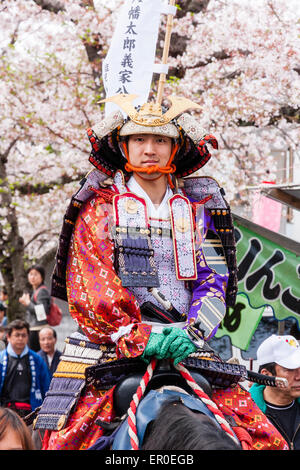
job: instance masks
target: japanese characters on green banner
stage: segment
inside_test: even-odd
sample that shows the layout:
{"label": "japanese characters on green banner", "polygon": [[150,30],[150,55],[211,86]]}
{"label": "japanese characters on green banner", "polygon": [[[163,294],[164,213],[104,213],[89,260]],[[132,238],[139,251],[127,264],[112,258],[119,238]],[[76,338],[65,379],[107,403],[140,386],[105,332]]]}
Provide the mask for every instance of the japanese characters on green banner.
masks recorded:
{"label": "japanese characters on green banner", "polygon": [[254,308],[250,305],[248,297],[244,293],[239,293],[234,308],[228,308],[223,321],[216,333],[215,337],[220,338],[225,335],[230,335],[231,343],[242,350],[247,350],[252,337],[259,323],[265,309],[265,306]]}
{"label": "japanese characters on green banner", "polygon": [[264,310],[267,305],[272,308],[274,316],[279,320],[294,318],[298,321],[298,325],[300,329],[300,257],[288,250],[235,221],[235,235],[237,246],[238,284],[238,294],[235,308],[228,308],[226,315],[216,335],[217,339],[228,334],[233,345],[246,351]]}

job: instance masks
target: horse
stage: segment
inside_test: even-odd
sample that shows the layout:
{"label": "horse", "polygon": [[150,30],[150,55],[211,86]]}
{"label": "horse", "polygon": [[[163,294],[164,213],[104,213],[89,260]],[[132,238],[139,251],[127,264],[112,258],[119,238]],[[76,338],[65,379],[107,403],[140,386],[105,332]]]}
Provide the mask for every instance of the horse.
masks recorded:
{"label": "horse", "polygon": [[[205,359],[189,357],[176,366],[168,359],[160,360],[152,359],[145,370],[145,363],[138,359],[119,359],[108,364],[94,366],[86,369],[86,379],[100,388],[114,386],[114,407],[117,415],[113,422],[107,423],[99,419],[95,422],[104,429],[104,433],[89,450],[249,450],[257,448],[285,450],[285,441],[254,403],[248,391],[241,386],[240,382],[247,380],[264,385],[283,387],[287,386],[286,380],[279,377],[270,377],[247,370],[245,366],[225,362],[215,355]],[[228,405],[237,396],[241,401],[242,405]],[[264,427],[269,429],[269,434],[264,431]],[[222,404],[221,394],[225,397]]]}
{"label": "horse", "polygon": [[195,411],[186,406],[180,398],[174,397],[174,399],[167,400],[161,407],[155,420],[149,423],[141,446],[141,450],[241,450],[240,445],[229,437],[217,424],[213,418],[201,412]]}
{"label": "horse", "polygon": [[100,420],[96,423],[105,429],[107,434],[101,437],[89,450],[101,450],[109,448],[115,450],[241,450],[242,446],[220,411],[211,399],[212,391],[211,385],[204,375],[194,371],[192,376],[181,364],[175,368],[169,360],[156,361],[152,360],[144,374],[140,371],[129,374],[117,383],[114,392],[114,402],[116,413],[119,418],[113,423],[106,423]]}

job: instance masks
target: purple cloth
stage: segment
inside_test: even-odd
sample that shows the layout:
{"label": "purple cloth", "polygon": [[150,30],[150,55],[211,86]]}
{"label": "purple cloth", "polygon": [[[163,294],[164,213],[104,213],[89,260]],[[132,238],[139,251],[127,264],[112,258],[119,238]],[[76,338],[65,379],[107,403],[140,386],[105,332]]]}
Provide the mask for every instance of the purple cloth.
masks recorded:
{"label": "purple cloth", "polygon": [[[206,297],[209,299],[216,297],[224,302],[225,309],[226,290],[228,282],[229,273],[227,269],[227,274],[220,274],[213,271],[206,263],[202,263],[198,261],[197,264],[197,279],[193,283],[193,292],[191,304],[188,315],[188,323],[191,319],[197,322],[197,317],[203,303],[203,298]],[[204,210],[203,215],[203,233],[205,234],[209,229],[217,234],[211,217],[207,210]],[[213,337],[218,329],[219,323],[218,323],[206,339],[209,339]],[[201,247],[199,249],[199,257],[203,256],[203,251]]]}

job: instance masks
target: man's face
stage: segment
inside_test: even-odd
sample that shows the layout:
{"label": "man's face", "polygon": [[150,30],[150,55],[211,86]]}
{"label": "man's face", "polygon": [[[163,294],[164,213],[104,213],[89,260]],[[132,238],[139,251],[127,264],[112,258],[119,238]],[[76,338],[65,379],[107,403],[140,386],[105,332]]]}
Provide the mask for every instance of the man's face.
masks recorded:
{"label": "man's face", "polygon": [[[133,166],[145,168],[157,165],[160,167],[166,166],[170,158],[172,147],[172,139],[168,137],[150,134],[137,134],[129,136],[128,147],[130,162]],[[148,176],[151,180],[151,175]]]}
{"label": "man's face", "polygon": [[39,336],[39,340],[41,349],[47,354],[53,354],[55,349],[56,339],[53,334],[53,332],[49,329],[45,329],[40,330]]}
{"label": "man's face", "polygon": [[11,335],[7,337],[7,339],[16,354],[21,354],[27,344],[29,336],[26,328],[22,328],[24,329],[13,329]]}
{"label": "man's face", "polygon": [[281,393],[283,393],[290,396],[291,399],[294,399],[300,397],[300,367],[296,369],[288,369],[276,364],[275,369],[277,378],[278,377],[282,377],[287,379],[288,383],[288,388],[284,389],[281,389]]}

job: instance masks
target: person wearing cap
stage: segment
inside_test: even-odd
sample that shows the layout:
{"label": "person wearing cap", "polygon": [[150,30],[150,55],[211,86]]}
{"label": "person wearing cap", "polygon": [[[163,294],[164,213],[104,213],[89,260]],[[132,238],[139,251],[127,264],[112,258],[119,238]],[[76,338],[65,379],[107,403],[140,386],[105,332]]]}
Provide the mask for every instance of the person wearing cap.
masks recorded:
{"label": "person wearing cap", "polygon": [[292,450],[300,450],[300,348],[296,339],[290,335],[272,335],[262,342],[257,351],[257,361],[259,365],[259,372],[265,375],[285,378],[288,384],[287,387],[283,388],[254,384],[250,389],[250,393],[252,398],[258,406],[280,432]]}
{"label": "person wearing cap", "polygon": [[[151,357],[172,359],[176,365],[214,335],[226,312],[226,305],[234,305],[236,289],[235,243],[230,209],[217,182],[213,178],[195,177],[183,179],[202,167],[212,157],[208,150],[209,144],[217,148],[216,139],[211,135],[207,135],[192,116],[184,111],[197,105],[186,99],[173,100],[169,110],[148,102],[140,108],[133,108],[130,95],[118,95],[112,98],[127,116],[120,111],[116,111],[87,131],[92,147],[90,162],[96,167],[85,178],[80,189],[73,197],[65,217],[52,282],[52,295],[68,301],[70,313],[80,328],[83,340],[101,346],[103,353],[100,363],[108,354],[110,359],[142,357],[147,363]],[[96,416],[109,421],[113,415],[112,391],[104,393],[89,386],[80,399],[75,414],[78,421],[74,420],[70,410],[69,419],[62,425],[57,416],[57,432],[45,437],[44,449],[75,449],[88,447],[104,432],[91,421],[91,409],[88,414],[84,402],[93,396]],[[69,366],[63,356],[52,381],[51,390],[62,388],[63,375]],[[51,406],[49,397],[35,424],[42,427],[43,420]],[[154,315],[158,308],[168,320],[169,324],[158,322]],[[73,441],[64,439],[71,422]],[[90,434],[84,435],[80,426],[84,421]],[[63,420],[69,415],[66,411]]]}

